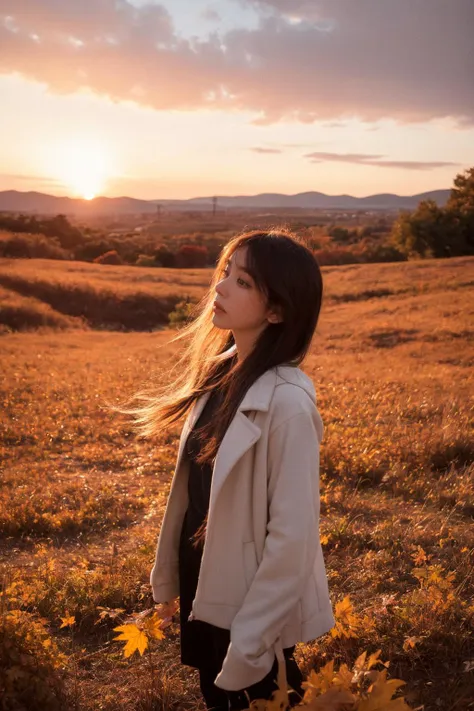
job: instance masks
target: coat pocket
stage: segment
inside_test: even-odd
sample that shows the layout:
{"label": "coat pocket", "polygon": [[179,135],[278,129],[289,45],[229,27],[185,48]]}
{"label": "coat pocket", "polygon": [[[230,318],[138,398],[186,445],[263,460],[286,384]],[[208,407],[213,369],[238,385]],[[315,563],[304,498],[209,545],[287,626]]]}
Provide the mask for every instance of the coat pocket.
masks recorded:
{"label": "coat pocket", "polygon": [[243,542],[243,556],[244,572],[245,580],[247,587],[250,587],[258,567],[256,552],[255,541]]}

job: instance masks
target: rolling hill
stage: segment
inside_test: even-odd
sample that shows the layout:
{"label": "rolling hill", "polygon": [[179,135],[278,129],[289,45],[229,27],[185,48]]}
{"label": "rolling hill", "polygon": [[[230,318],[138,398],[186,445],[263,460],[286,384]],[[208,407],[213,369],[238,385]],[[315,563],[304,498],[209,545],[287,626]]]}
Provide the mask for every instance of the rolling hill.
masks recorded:
{"label": "rolling hill", "polygon": [[[212,206],[212,197],[199,197],[186,200],[144,200],[127,197],[98,197],[90,201],[35,192],[10,191],[0,191],[0,211],[22,212],[26,213],[79,215],[84,217],[88,215],[109,214],[121,215],[135,213],[154,213],[158,204],[170,210],[210,210]],[[415,209],[420,200],[433,199],[441,206],[445,204],[450,194],[450,189],[433,191],[410,196],[400,196],[393,194],[377,194],[360,198],[347,195],[333,196],[318,192],[307,192],[290,195],[275,193],[264,193],[252,196],[218,196],[218,208],[235,209],[308,209],[379,210]]]}

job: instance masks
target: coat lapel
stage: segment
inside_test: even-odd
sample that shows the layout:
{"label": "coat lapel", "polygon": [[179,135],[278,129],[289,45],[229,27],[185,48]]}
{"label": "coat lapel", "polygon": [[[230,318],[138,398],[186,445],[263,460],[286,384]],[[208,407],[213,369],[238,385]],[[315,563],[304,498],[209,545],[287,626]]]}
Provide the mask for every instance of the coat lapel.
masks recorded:
{"label": "coat lapel", "polygon": [[218,450],[214,466],[211,484],[210,501],[210,508],[212,507],[225,480],[233,468],[239,460],[261,436],[261,429],[248,418],[242,411],[238,410],[228,427],[225,435]]}
{"label": "coat lapel", "polygon": [[257,379],[248,390],[227,429],[216,456],[211,484],[210,507],[212,506],[226,478],[239,460],[261,436],[261,430],[243,411],[268,411],[276,383],[277,374],[275,369],[270,369]]}
{"label": "coat lapel", "polygon": [[[243,412],[248,411],[268,411],[276,384],[277,375],[276,368],[268,370],[252,384],[245,395],[227,429],[218,451],[214,465],[211,485],[210,500],[210,508],[214,503],[225,480],[239,460],[261,436],[261,429]],[[178,450],[176,468],[177,472],[183,457],[185,444],[188,436],[194,425],[197,421],[210,395],[209,392],[202,395],[195,403],[184,423]]]}

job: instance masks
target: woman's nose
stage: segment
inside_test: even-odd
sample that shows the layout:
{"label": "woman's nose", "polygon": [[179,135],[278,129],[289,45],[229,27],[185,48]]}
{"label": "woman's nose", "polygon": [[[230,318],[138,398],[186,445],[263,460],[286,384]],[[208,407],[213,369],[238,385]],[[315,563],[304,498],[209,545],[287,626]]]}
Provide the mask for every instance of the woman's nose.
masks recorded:
{"label": "woman's nose", "polygon": [[224,280],[222,280],[218,282],[215,288],[217,293],[221,296],[225,295],[224,294],[225,286],[223,289],[224,284]]}

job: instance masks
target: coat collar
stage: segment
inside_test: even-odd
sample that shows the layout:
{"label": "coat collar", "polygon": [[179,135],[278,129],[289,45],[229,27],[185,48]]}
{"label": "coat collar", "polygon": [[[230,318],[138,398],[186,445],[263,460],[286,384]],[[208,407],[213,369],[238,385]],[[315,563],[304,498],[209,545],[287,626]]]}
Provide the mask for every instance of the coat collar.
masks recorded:
{"label": "coat collar", "polygon": [[[259,377],[248,389],[227,429],[219,448],[214,465],[211,488],[210,509],[214,504],[217,496],[226,478],[240,458],[257,442],[261,435],[261,429],[243,412],[252,410],[268,411],[277,382],[277,368],[271,368]],[[176,469],[177,471],[184,453],[184,447],[189,433],[198,419],[210,395],[209,391],[201,396],[195,403],[184,425],[179,448]],[[234,351],[234,347],[225,352]]]}
{"label": "coat collar", "polygon": [[[261,435],[261,429],[251,418],[244,414],[245,411],[268,411],[273,397],[279,373],[285,373],[285,379],[301,378],[302,372],[291,366],[277,366],[269,369],[260,376],[248,389],[227,429],[219,448],[214,465],[211,487],[210,504],[210,512],[214,505],[217,496],[225,480],[241,457],[257,442]],[[180,442],[176,470],[178,470],[184,451],[185,442],[190,432],[200,415],[210,395],[210,391],[198,398],[185,422]],[[235,345],[224,352],[223,357],[232,356],[236,349]],[[312,386],[306,386],[309,393]],[[307,383],[312,383],[305,375]],[[211,520],[211,512],[208,519]]]}
{"label": "coat collar", "polygon": [[[268,411],[276,384],[277,374],[276,368],[271,368],[264,373],[250,386],[238,407],[236,412],[240,412],[252,410]],[[193,407],[189,416],[189,429],[191,429],[199,417],[206,403],[210,396],[210,392],[208,392],[198,398]],[[235,344],[222,354],[223,358],[230,357],[236,352]]]}
{"label": "coat collar", "polygon": [[[268,370],[262,375],[250,386],[238,407],[236,413],[253,410],[268,411],[276,384],[277,376],[277,370],[274,368]],[[189,427],[192,428],[199,417],[206,403],[210,396],[210,392],[207,392],[196,401],[189,417]]]}

